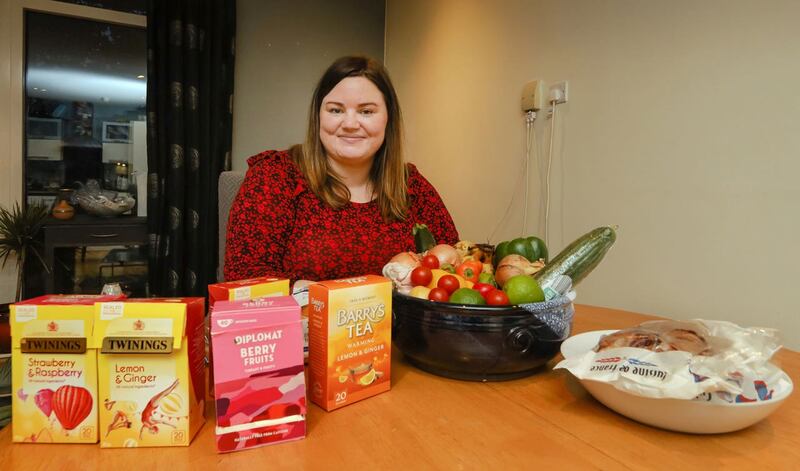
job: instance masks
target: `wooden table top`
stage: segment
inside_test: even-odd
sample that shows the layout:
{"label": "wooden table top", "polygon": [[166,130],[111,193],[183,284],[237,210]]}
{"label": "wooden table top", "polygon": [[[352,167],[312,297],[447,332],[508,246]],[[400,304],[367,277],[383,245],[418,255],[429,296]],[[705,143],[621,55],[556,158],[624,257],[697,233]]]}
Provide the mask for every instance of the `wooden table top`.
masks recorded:
{"label": "wooden table top", "polygon": [[[48,445],[10,444],[10,426],[0,432],[0,468],[12,470],[101,469],[120,470],[167,469],[171,471],[209,469],[400,469],[406,471],[421,469],[539,469],[546,465],[559,469],[749,469],[800,469],[800,394],[793,394],[774,415],[746,430],[721,435],[693,435],[670,432],[643,425],[619,415],[594,400],[570,374],[562,370],[552,371],[556,358],[541,372],[520,380],[491,383],[464,382],[434,376],[407,365],[398,352],[394,353],[391,391],[329,413],[311,404],[308,413],[308,436],[303,440],[227,454],[216,454],[214,442],[213,412],[189,448],[100,449],[98,445]],[[578,304],[573,333],[632,326],[651,317],[639,314]],[[800,375],[800,353],[782,349],[775,360],[796,383]]]}

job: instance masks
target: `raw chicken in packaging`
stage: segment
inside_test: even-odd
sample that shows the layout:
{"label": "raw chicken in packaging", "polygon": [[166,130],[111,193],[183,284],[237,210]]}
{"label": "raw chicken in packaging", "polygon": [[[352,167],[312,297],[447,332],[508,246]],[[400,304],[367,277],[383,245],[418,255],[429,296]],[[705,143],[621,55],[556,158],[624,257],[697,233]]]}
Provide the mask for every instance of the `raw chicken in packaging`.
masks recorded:
{"label": "raw chicken in packaging", "polygon": [[620,390],[643,397],[656,398],[691,399],[724,403],[768,400],[771,396],[769,386],[783,376],[781,370],[768,361],[780,347],[775,329],[740,327],[730,322],[706,320],[680,321],[663,320],[648,322],[603,336],[596,347],[584,354],[564,359],[555,368],[565,368],[579,379],[608,383]]}
{"label": "raw chicken in packaging", "polygon": [[228,452],[304,438],[306,408],[302,326],[300,318],[300,307],[293,297],[283,296],[244,301],[218,301],[211,314],[211,332],[213,348],[215,353],[213,365],[215,382],[216,425],[216,443],[219,452]]}

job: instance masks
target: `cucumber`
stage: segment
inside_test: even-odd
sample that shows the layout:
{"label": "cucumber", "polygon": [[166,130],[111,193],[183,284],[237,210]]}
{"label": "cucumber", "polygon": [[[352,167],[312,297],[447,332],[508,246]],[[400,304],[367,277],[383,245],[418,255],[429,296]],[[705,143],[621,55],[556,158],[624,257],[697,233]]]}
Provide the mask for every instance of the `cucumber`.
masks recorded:
{"label": "cucumber", "polygon": [[434,237],[426,225],[417,223],[413,226],[412,231],[414,238],[417,253],[422,253],[437,245]]}
{"label": "cucumber", "polygon": [[616,227],[603,226],[595,229],[575,240],[555,257],[541,270],[533,275],[542,287],[548,286],[554,277],[558,275],[566,275],[571,278],[573,287],[585,278],[600,262],[616,240]]}

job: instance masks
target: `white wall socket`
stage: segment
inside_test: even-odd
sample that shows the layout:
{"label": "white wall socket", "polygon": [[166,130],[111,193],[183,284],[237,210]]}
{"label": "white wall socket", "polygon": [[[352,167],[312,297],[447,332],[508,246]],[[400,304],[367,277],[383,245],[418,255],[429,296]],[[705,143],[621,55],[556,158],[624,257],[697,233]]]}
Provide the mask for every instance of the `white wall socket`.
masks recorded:
{"label": "white wall socket", "polygon": [[544,101],[543,92],[543,80],[534,80],[526,83],[522,91],[521,108],[523,112],[532,111],[537,111],[541,109]]}
{"label": "white wall socket", "polygon": [[553,84],[549,86],[548,102],[552,102],[555,101],[555,104],[560,104],[568,102],[568,81],[561,81]]}

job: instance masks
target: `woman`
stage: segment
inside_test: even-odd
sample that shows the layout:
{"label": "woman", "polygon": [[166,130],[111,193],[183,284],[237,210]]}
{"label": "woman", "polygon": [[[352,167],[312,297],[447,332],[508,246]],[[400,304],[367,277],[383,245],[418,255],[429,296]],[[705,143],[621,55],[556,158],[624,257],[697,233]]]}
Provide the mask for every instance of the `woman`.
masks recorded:
{"label": "woman", "polygon": [[412,229],[415,223],[425,223],[439,242],[452,244],[458,241],[458,235],[451,217],[437,192],[413,165],[403,163],[401,113],[395,91],[384,67],[372,58],[349,56],[336,60],[326,71],[316,87],[310,109],[306,141],[286,151],[267,151],[248,159],[249,170],[231,209],[229,219],[225,263],[225,280],[234,280],[266,275],[318,281],[381,272],[381,268],[397,253],[414,249]]}

